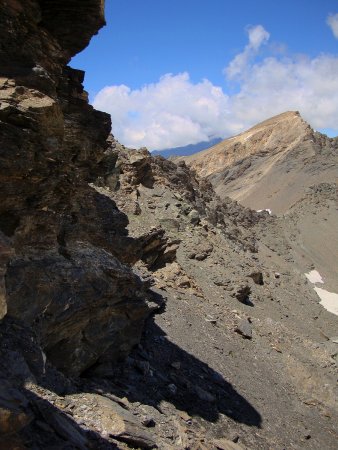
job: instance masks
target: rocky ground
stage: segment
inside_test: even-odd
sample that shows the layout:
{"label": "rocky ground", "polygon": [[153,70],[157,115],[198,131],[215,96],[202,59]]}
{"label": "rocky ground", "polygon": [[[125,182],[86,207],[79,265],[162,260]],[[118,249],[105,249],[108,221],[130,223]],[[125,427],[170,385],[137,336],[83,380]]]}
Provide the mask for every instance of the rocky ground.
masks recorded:
{"label": "rocky ground", "polygon": [[[118,191],[106,190],[106,194],[114,197],[121,208],[129,212],[131,235],[137,235],[160,224],[165,229],[171,248],[176,247],[176,260],[164,266],[151,263],[152,283],[161,303],[165,301],[164,311],[154,316],[148,325],[140,348],[129,358],[127,367],[121,367],[126,386],[121,390],[115,388],[115,394],[128,387],[132,399],[137,401],[141,410],[150,403],[155,422],[165,420],[167,427],[178,419],[183,409],[193,421],[185,430],[185,438],[174,428],[169,433],[163,425],[154,426],[154,431],[167,440],[159,447],[179,448],[183,441],[188,448],[198,445],[211,449],[215,439],[232,437],[245,448],[334,448],[337,435],[336,423],[337,405],[336,381],[337,369],[335,336],[338,319],[320,306],[311,285],[296,264],[298,254],[278,219],[266,213],[258,215],[228,200],[226,226],[218,204],[208,202],[210,186],[196,179],[183,164],[177,166],[160,158],[152,158],[145,152],[126,151],[120,148],[117,166],[120,174]],[[133,182],[144,178],[153,180],[151,186]],[[138,269],[147,277],[149,270],[142,263]],[[212,208],[218,209],[217,221],[213,222]],[[192,183],[195,197],[192,201],[188,180]],[[198,214],[197,205],[208,214]],[[254,240],[248,240],[247,232]]]}

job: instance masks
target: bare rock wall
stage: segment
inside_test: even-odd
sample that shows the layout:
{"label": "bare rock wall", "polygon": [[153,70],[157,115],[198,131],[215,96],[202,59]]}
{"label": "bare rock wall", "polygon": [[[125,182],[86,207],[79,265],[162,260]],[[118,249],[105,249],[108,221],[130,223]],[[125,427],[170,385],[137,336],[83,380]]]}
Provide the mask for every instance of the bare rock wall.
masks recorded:
{"label": "bare rock wall", "polygon": [[95,110],[88,103],[82,84],[84,73],[66,66],[71,57],[87,45],[91,37],[104,23],[103,0],[68,1],[60,0],[7,0],[0,3],[0,229],[1,233],[0,280],[0,318],[6,313],[12,318],[22,320],[35,329],[50,360],[63,371],[76,375],[95,363],[102,354],[113,359],[126,355],[139,338],[144,319],[150,313],[145,301],[146,289],[141,279],[133,273],[130,264],[136,260],[140,251],[140,243],[129,237],[126,228],[128,217],[118,210],[113,200],[97,192],[90,185],[100,174],[100,163],[103,159],[111,126],[109,115]]}

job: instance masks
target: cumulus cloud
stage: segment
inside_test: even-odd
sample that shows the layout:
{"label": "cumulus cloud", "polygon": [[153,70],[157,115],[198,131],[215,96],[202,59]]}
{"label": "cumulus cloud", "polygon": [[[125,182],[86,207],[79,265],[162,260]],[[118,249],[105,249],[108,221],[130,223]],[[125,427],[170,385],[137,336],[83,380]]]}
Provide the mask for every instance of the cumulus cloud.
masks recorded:
{"label": "cumulus cloud", "polygon": [[316,129],[325,128],[337,129],[338,105],[338,55],[320,55],[314,58],[303,56],[283,56],[272,54],[258,61],[255,57],[259,54],[261,47],[269,41],[269,33],[260,25],[248,29],[248,45],[224,68],[225,82],[237,82],[238,88],[235,94],[228,94],[224,88],[214,85],[206,79],[198,83],[192,83],[187,72],[174,75],[166,74],[156,83],[146,85],[140,89],[133,90],[124,85],[104,87],[94,99],[94,106],[111,114],[114,134],[122,143],[134,147],[146,146],[150,149],[161,149],[205,141],[213,137],[228,137],[242,131],[264,119],[288,110],[299,110],[303,117]]}
{"label": "cumulus cloud", "polygon": [[224,125],[227,121],[228,111],[228,97],[220,87],[214,86],[208,79],[195,84],[191,82],[188,73],[182,73],[177,75],[165,74],[157,83],[147,85],[137,90],[132,90],[128,87],[123,85],[106,87],[97,94],[94,101],[94,107],[108,112],[112,115],[113,131],[120,141],[131,146],[139,146],[146,145],[149,149],[171,147],[207,140],[211,137],[219,136],[224,133]]}
{"label": "cumulus cloud", "polygon": [[260,24],[254,27],[250,27],[247,29],[249,41],[247,45],[245,46],[244,51],[235,56],[235,58],[230,62],[229,66],[224,69],[224,73],[229,79],[233,79],[237,76],[240,76],[245,73],[245,70],[250,59],[254,57],[257,53],[262,45],[266,43],[269,39],[270,35]]}
{"label": "cumulus cloud", "polygon": [[330,14],[327,19],[327,23],[331,29],[336,39],[337,38],[338,40],[338,13],[334,14]]}
{"label": "cumulus cloud", "polygon": [[338,106],[338,57],[327,55],[321,55],[312,59],[305,57],[292,57],[280,59],[273,57],[269,57],[257,64],[252,64],[248,71],[249,75],[245,76],[241,83],[240,91],[230,99],[230,108],[233,114],[244,124],[253,123],[286,110],[299,110],[304,118],[315,128],[337,128]]}

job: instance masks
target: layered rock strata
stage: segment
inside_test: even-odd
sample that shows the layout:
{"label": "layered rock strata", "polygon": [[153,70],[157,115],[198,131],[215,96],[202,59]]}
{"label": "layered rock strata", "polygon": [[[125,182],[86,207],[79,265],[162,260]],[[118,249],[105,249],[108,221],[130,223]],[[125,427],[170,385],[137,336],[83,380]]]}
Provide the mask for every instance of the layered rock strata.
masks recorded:
{"label": "layered rock strata", "polygon": [[141,279],[129,267],[142,255],[142,248],[152,237],[146,236],[140,242],[127,236],[127,216],[120,212],[112,199],[97,192],[90,184],[99,177],[111,125],[109,115],[94,110],[88,103],[82,84],[84,73],[66,66],[71,57],[87,45],[91,37],[104,23],[103,0],[67,1],[8,0],[0,4],[0,184],[0,232],[1,236],[0,281],[0,317],[5,315],[22,320],[33,327],[49,359],[59,368],[68,373],[77,375],[102,358],[116,358],[126,355],[139,338],[144,318],[150,313],[145,300],[146,289]]}

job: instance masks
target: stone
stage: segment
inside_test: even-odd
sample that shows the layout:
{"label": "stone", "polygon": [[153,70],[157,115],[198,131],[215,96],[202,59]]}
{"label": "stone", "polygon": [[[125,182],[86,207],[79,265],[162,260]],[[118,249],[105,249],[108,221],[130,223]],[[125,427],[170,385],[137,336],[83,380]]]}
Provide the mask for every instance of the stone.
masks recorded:
{"label": "stone", "polygon": [[198,212],[198,211],[193,209],[193,210],[190,211],[188,215],[188,218],[191,224],[196,225],[198,225],[200,222],[200,216]]}
{"label": "stone", "polygon": [[147,417],[143,419],[142,422],[143,425],[148,428],[152,428],[156,426],[156,424],[155,420],[151,417]]}
{"label": "stone", "polygon": [[177,370],[180,370],[181,366],[181,363],[179,361],[175,361],[171,363],[171,366]]}
{"label": "stone", "polygon": [[207,253],[199,253],[195,255],[195,259],[199,261],[205,260],[207,257],[208,256]]}
{"label": "stone", "polygon": [[27,448],[22,441],[18,437],[14,436],[2,437],[0,439],[0,450],[27,450]]}
{"label": "stone", "polygon": [[248,339],[252,339],[252,325],[249,321],[248,319],[242,319],[238,324],[236,328],[235,329],[236,332],[240,334],[245,338]]}
{"label": "stone", "polygon": [[98,414],[88,414],[82,419],[89,429],[98,427],[102,433],[112,436],[119,441],[124,442],[133,447],[148,449],[157,447],[156,443],[151,433],[138,420],[134,415],[113,401],[105,397],[95,394],[91,394],[85,393],[85,400],[81,394],[68,397],[76,404],[72,412],[75,414],[86,404],[90,405],[95,404],[95,409]]}
{"label": "stone", "polygon": [[215,395],[213,395],[197,385],[193,388],[199,399],[206,402],[210,403],[214,403],[216,400],[214,396]]}
{"label": "stone", "polygon": [[191,282],[189,278],[190,277],[185,276],[181,276],[177,283],[177,286],[183,288],[187,288],[191,287]]}
{"label": "stone", "polygon": [[221,439],[217,439],[213,440],[213,444],[215,445],[218,450],[243,450],[243,447],[232,441],[224,438],[219,438]]}
{"label": "stone", "polygon": [[179,230],[181,225],[179,220],[172,218],[160,218],[159,221],[163,228],[167,230],[168,231],[174,231],[174,232]]}
{"label": "stone", "polygon": [[217,325],[217,319],[210,316],[207,316],[205,319],[205,321],[215,325],[216,323]]}
{"label": "stone", "polygon": [[147,375],[149,373],[150,369],[150,365],[148,361],[134,360],[134,364],[135,366],[143,375]]}
{"label": "stone", "polygon": [[[69,249],[70,260],[60,256],[32,258],[28,261],[20,259],[13,260],[7,274],[8,295],[9,303],[8,310],[12,316],[32,324],[39,315],[41,319],[34,329],[42,338],[47,357],[59,369],[69,374],[77,375],[97,361],[99,355],[101,361],[126,356],[131,348],[139,341],[143,321],[150,310],[137,294],[142,292],[142,281],[110,254],[91,246],[82,245],[82,248]],[[26,308],[26,301],[30,296],[36,299],[30,308]],[[123,332],[132,323],[140,325],[130,328],[128,333]],[[125,298],[123,304],[118,303],[121,297]],[[53,283],[50,282],[50,273],[53,273]],[[95,315],[95,322],[91,319]],[[25,296],[21,293],[25,290]]]}
{"label": "stone", "polygon": [[187,216],[191,211],[192,207],[188,204],[186,203],[182,203],[184,204],[180,204],[176,205],[179,206],[181,211],[182,211],[183,214]]}
{"label": "stone", "polygon": [[253,279],[254,283],[258,285],[264,285],[263,276],[262,272],[258,271],[259,272],[253,272],[248,276]]}

